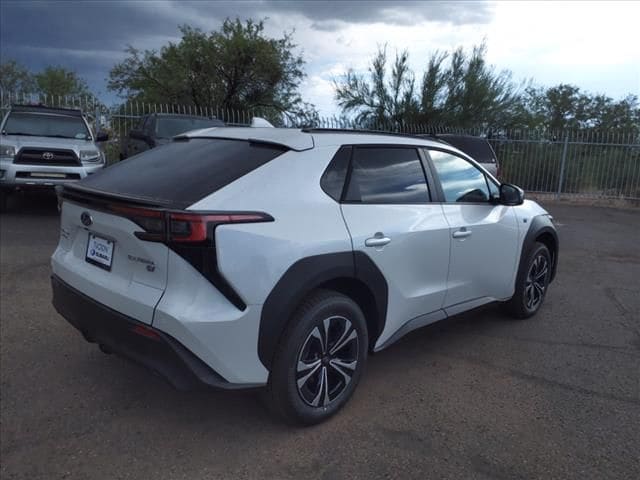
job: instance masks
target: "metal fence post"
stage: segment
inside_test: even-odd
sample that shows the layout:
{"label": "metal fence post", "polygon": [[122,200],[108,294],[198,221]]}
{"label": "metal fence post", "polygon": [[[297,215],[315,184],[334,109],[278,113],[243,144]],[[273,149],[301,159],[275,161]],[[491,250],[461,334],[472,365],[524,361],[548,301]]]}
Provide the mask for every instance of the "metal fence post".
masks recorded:
{"label": "metal fence post", "polygon": [[556,199],[559,200],[561,195],[562,185],[564,180],[565,168],[567,153],[568,148],[569,134],[567,133],[565,137],[562,155],[561,161],[561,165],[558,183],[558,187],[556,195]]}

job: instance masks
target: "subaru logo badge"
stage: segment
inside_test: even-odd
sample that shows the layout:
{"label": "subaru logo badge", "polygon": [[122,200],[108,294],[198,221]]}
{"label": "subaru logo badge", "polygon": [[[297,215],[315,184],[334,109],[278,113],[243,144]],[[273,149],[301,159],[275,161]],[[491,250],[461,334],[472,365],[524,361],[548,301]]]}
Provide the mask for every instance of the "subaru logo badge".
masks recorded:
{"label": "subaru logo badge", "polygon": [[88,226],[92,225],[93,221],[91,215],[87,212],[86,211],[81,214],[81,220],[82,224],[88,227]]}
{"label": "subaru logo badge", "polygon": [[42,158],[46,160],[50,160],[54,159],[54,154],[50,152],[45,152],[42,154]]}

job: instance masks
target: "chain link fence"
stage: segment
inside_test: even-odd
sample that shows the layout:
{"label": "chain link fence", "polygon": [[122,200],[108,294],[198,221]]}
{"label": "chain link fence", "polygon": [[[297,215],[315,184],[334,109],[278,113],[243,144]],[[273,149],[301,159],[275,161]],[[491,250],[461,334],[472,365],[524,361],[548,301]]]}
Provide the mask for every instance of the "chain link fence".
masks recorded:
{"label": "chain link fence", "polygon": [[427,134],[452,133],[481,136],[487,139],[495,150],[500,167],[500,180],[521,186],[528,192],[552,195],[557,198],[576,197],[640,201],[640,133],[615,130],[602,131],[597,129],[549,131],[518,129],[499,129],[483,127],[464,129],[449,126],[421,124],[362,123],[342,118],[300,117],[284,114],[273,109],[238,110],[209,106],[180,105],[127,102],[111,107],[106,106],[93,97],[63,97],[36,95],[15,95],[0,91],[0,110],[4,114],[12,104],[37,104],[46,106],[81,109],[95,132],[109,132],[110,140],[103,147],[111,164],[118,160],[121,143],[144,116],[152,113],[192,115],[219,119],[231,126],[249,126],[253,117],[264,117],[277,126],[289,128],[304,127],[351,129],[366,129],[409,134]]}

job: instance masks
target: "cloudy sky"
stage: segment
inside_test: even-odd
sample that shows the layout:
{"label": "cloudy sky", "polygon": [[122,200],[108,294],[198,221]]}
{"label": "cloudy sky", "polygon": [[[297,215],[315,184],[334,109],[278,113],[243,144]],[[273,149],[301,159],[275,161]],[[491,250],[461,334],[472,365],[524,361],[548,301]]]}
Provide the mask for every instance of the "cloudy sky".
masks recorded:
{"label": "cloudy sky", "polygon": [[295,30],[294,38],[307,62],[307,77],[302,88],[304,98],[315,104],[323,115],[336,114],[331,81],[351,67],[364,72],[377,46],[386,43],[391,51],[409,49],[413,68],[421,73],[430,53],[462,46],[469,48],[485,39],[490,62],[498,68],[511,70],[516,80],[533,79],[540,84],[573,83],[586,90],[619,98],[629,93],[640,94],[640,43],[638,39],[639,2],[576,2],[394,1],[237,1],[233,2],[125,1],[23,1],[1,0],[0,5],[0,61],[14,59],[37,71],[50,63],[74,69],[107,101],[116,100],[105,88],[109,68],[124,57],[123,49],[128,45],[143,49],[157,49],[168,42],[179,40],[177,25],[187,24],[207,30],[216,29],[225,17],[268,18],[266,31],[269,35],[281,36],[284,31]]}

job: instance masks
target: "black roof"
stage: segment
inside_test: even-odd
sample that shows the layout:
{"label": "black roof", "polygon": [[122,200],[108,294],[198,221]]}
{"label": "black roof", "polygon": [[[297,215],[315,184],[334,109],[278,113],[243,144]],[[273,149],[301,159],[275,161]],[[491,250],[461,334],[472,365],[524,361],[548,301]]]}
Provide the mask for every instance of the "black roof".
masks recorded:
{"label": "black roof", "polygon": [[50,107],[38,105],[11,105],[11,112],[34,113],[44,113],[64,115],[82,117],[82,112],[78,109],[73,109],[54,107]]}

